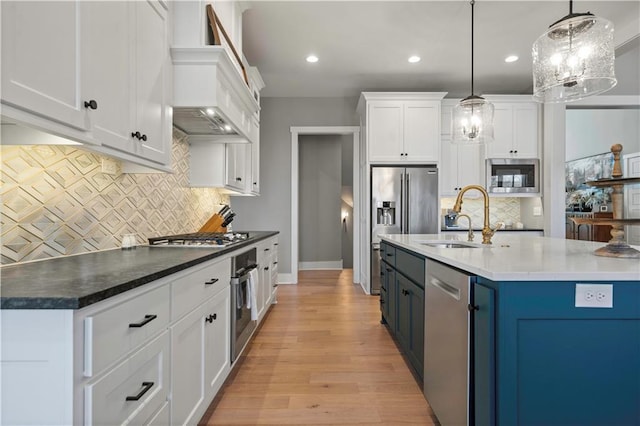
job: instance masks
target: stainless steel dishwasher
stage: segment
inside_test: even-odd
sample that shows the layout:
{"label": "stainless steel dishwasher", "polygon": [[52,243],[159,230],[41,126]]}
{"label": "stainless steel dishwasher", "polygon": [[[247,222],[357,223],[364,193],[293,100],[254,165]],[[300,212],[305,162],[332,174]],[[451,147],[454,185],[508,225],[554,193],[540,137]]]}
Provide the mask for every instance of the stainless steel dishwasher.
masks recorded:
{"label": "stainless steel dishwasher", "polygon": [[468,309],[471,289],[471,276],[437,262],[427,259],[426,266],[425,307],[424,394],[442,426],[458,426],[469,425],[470,365],[469,353],[470,341],[470,317]]}

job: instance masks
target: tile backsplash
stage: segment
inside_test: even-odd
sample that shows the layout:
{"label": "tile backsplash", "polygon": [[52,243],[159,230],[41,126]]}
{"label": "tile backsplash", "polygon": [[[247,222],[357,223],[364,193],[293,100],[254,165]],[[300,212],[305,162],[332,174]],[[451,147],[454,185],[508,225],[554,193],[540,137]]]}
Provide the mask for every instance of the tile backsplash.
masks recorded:
{"label": "tile backsplash", "polygon": [[229,201],[229,197],[212,188],[189,188],[189,150],[186,140],[174,137],[172,148],[172,166],[174,173],[131,174],[119,173],[112,175],[101,172],[102,156],[70,146],[48,145],[0,146],[0,171],[2,207],[0,229],[1,237],[1,263],[5,264],[120,247],[123,234],[135,233],[138,244],[145,244],[149,237],[197,231],[214,212]]}
{"label": "tile backsplash", "polygon": [[[503,198],[490,198],[490,220],[491,226],[496,226],[497,222],[514,223],[521,222],[521,204],[520,199],[507,197]],[[470,216],[474,228],[482,228],[484,216],[484,204],[482,198],[464,198],[462,208],[462,213],[466,213]],[[443,210],[448,209],[452,209],[455,202],[455,198],[441,198],[441,207]],[[466,229],[467,225],[466,219],[462,219],[459,224]]]}

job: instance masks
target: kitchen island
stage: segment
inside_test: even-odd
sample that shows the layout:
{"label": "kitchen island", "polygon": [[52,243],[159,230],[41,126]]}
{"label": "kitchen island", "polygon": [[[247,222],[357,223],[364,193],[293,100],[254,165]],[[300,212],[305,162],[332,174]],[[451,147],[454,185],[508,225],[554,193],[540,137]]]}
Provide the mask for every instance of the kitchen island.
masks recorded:
{"label": "kitchen island", "polygon": [[[476,425],[640,425],[640,264],[637,260],[599,257],[592,254],[602,243],[547,238],[529,235],[495,235],[491,246],[476,244],[472,247],[443,247],[442,240],[465,242],[463,236],[439,235],[383,235],[382,240],[394,252],[396,280],[398,292],[390,299],[401,300],[406,295],[420,294],[423,299],[429,297],[430,276],[429,265],[434,261],[447,268],[470,276],[469,296],[469,422]],[[423,350],[412,350],[424,354],[424,364],[428,363],[430,351],[428,333],[424,333]],[[391,323],[403,313],[392,313],[383,303],[383,318]],[[423,259],[424,270],[420,276],[416,275],[416,259]],[[405,278],[411,278],[412,290],[403,289]],[[403,257],[413,259],[413,266],[405,261],[402,265],[397,261]],[[449,325],[444,319],[438,325],[446,333]],[[393,293],[393,283],[387,281],[387,293]],[[422,321],[436,321],[425,312]],[[429,379],[428,368],[424,367],[425,385]],[[409,329],[423,330],[427,327],[423,324]],[[603,285],[599,287],[584,287],[584,285]]]}

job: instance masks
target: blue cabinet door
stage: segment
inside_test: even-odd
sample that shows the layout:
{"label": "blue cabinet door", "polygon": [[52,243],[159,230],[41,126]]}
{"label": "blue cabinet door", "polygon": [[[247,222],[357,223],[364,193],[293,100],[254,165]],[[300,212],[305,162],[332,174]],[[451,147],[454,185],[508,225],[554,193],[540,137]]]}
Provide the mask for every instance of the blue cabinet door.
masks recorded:
{"label": "blue cabinet door", "polygon": [[485,286],[476,284],[473,289],[473,299],[472,304],[475,308],[472,318],[473,330],[471,346],[471,374],[474,378],[472,390],[470,412],[473,417],[471,424],[478,426],[491,426],[496,424],[495,419],[495,290]]}

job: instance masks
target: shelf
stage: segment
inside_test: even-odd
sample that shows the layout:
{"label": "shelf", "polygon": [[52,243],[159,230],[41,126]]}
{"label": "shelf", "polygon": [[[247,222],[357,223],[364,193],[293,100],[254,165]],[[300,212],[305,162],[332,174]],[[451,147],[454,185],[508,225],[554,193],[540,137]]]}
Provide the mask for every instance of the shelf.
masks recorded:
{"label": "shelf", "polygon": [[597,187],[609,187],[615,185],[626,185],[631,184],[640,183],[640,177],[634,177],[624,178],[620,177],[618,178],[602,179],[594,181],[590,181],[586,182],[587,185]]}
{"label": "shelf", "polygon": [[634,219],[625,219],[603,218],[595,218],[573,217],[569,217],[575,224],[580,225],[584,224],[603,225],[622,225],[620,226],[629,225],[640,225],[640,218]]}

